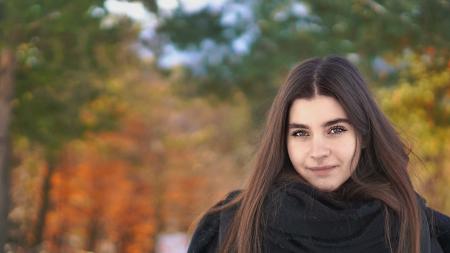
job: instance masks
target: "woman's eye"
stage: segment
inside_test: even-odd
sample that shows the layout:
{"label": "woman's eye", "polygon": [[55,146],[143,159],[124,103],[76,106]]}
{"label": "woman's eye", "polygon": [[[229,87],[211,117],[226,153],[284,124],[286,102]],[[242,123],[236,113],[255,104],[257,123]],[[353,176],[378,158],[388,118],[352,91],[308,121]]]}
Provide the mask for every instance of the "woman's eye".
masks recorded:
{"label": "woman's eye", "polygon": [[300,137],[307,136],[309,135],[307,131],[302,130],[298,130],[298,131],[291,132],[293,133],[291,135],[295,137]]}
{"label": "woman's eye", "polygon": [[346,131],[347,131],[344,127],[340,126],[334,126],[336,127],[332,127],[330,130],[330,133],[333,134],[340,134]]}

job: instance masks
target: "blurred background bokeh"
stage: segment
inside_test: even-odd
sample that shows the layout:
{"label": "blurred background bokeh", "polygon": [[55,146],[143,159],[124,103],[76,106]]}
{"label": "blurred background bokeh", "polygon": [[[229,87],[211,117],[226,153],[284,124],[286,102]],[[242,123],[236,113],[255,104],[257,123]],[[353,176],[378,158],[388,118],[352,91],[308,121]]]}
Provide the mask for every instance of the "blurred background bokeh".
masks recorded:
{"label": "blurred background bokeh", "polygon": [[352,1],[312,0],[297,1],[291,0],[144,0],[140,1],[96,0],[0,0],[0,252],[24,252],[177,253],[186,251],[187,231],[200,214],[230,191],[240,187],[251,165],[265,116],[277,89],[293,65],[308,57],[337,54],[345,56],[360,68],[381,106],[412,150],[410,171],[417,191],[427,199],[428,205],[450,215],[450,31],[450,2],[446,0],[356,0]]}

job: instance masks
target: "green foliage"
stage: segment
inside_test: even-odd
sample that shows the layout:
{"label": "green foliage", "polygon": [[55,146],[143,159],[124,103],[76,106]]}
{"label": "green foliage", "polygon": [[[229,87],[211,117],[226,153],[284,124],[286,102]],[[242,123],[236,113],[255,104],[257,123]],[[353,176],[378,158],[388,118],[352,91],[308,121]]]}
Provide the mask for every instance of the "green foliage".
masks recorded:
{"label": "green foliage", "polygon": [[[0,25],[2,46],[12,48],[16,51],[17,60],[14,108],[12,131],[15,136],[24,136],[33,142],[46,147],[49,157],[54,157],[63,144],[71,139],[81,137],[85,131],[96,128],[111,128],[111,120],[115,113],[113,108],[108,112],[104,112],[104,122],[94,127],[85,125],[80,116],[80,110],[91,102],[107,94],[103,80],[123,60],[126,37],[136,37],[130,21],[122,18],[112,25],[104,24],[107,17],[107,11],[102,7],[103,1],[84,0],[73,2],[55,0],[51,1],[34,1],[16,0],[3,2],[3,15],[0,21]],[[102,15],[95,14],[95,10]]]}
{"label": "green foliage", "polygon": [[[445,58],[449,58],[448,43],[450,39],[450,15],[450,4],[446,1],[433,0],[429,1],[410,0],[406,1],[339,1],[321,0],[317,1],[267,0],[246,2],[230,1],[226,3],[220,17],[208,9],[193,13],[180,13],[181,9],[173,16],[163,18],[162,26],[158,34],[159,38],[170,38],[164,44],[172,43],[181,49],[200,48],[201,43],[206,39],[214,41],[217,49],[226,48],[226,52],[219,61],[208,61],[208,56],[194,68],[203,70],[201,74],[189,67],[185,67],[182,73],[180,82],[188,94],[213,94],[223,98],[230,98],[235,91],[241,91],[250,99],[256,120],[263,118],[270,101],[288,69],[304,58],[329,54],[354,54],[359,56],[359,65],[370,79],[379,81],[379,75],[373,70],[372,65],[375,58],[402,54],[405,49],[422,52],[430,47]],[[243,54],[234,51],[229,41],[237,38],[247,31],[254,31],[248,52]],[[247,8],[251,14],[251,18],[236,18],[236,23],[216,22],[226,15],[236,5]],[[395,78],[383,79],[385,85],[395,83]],[[232,34],[227,40],[223,39],[224,34]]]}
{"label": "green foliage", "polygon": [[226,28],[221,26],[220,21],[220,13],[210,12],[204,9],[193,14],[184,13],[181,9],[177,9],[170,19],[163,20],[158,29],[159,34],[167,33],[171,41],[173,41],[176,46],[180,48],[188,48],[197,46],[206,38],[211,39],[220,43],[230,43],[231,38],[227,38],[223,32]]}

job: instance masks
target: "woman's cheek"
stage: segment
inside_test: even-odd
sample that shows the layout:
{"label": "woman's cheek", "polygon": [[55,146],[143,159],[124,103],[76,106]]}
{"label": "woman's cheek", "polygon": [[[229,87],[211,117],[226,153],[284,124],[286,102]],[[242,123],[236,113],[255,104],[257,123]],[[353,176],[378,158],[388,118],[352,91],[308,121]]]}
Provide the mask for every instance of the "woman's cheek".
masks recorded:
{"label": "woman's cheek", "polygon": [[295,139],[288,144],[288,152],[291,162],[296,168],[303,165],[305,162],[307,150],[307,148],[305,145],[301,145],[301,143],[297,142],[295,142]]}

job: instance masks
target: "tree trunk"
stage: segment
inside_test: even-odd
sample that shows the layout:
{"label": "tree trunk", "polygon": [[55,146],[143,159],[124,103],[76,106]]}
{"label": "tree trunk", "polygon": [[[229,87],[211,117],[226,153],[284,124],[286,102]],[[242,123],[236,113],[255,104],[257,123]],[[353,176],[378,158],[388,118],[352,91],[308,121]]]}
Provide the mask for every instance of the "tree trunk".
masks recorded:
{"label": "tree trunk", "polygon": [[47,214],[50,208],[51,180],[55,170],[55,166],[53,161],[49,161],[49,162],[42,186],[41,195],[42,193],[40,207],[38,213],[36,225],[34,230],[33,237],[31,244],[31,246],[35,252],[39,252],[43,240],[44,228],[45,230],[46,220]]}
{"label": "tree trunk", "polygon": [[[157,175],[154,190],[155,199],[154,201],[155,209],[154,218],[154,222],[155,230],[153,236],[153,248],[150,253],[157,253],[156,251],[156,247],[158,242],[158,238],[162,232],[163,218],[162,212],[163,204],[164,185],[162,182],[162,178],[160,174],[156,172],[156,174],[160,176],[159,178]],[[158,171],[163,171],[158,169]]]}
{"label": "tree trunk", "polygon": [[153,247],[149,253],[158,253],[156,248],[158,241],[159,237],[163,231],[164,227],[163,211],[164,203],[164,199],[165,201],[164,195],[166,191],[166,166],[166,155],[161,151],[156,151],[156,155],[157,161],[154,165],[155,167],[153,172],[154,174],[154,189],[153,193],[155,197],[154,198],[154,206],[155,210],[154,217],[154,222],[155,230],[153,236]]}
{"label": "tree trunk", "polygon": [[88,225],[87,232],[87,236],[86,251],[91,252],[95,252],[96,250],[96,245],[99,238],[100,232],[100,226],[99,222],[101,214],[98,210],[95,210],[90,218],[90,222]]}
{"label": "tree trunk", "polygon": [[14,94],[14,83],[15,59],[14,50],[5,47],[0,53],[0,253],[4,253],[4,247],[7,240],[8,230],[7,223],[8,225],[8,217],[10,201],[10,197],[9,193],[10,187],[10,163],[9,165],[10,153],[9,126],[10,121],[12,106],[11,102]]}

